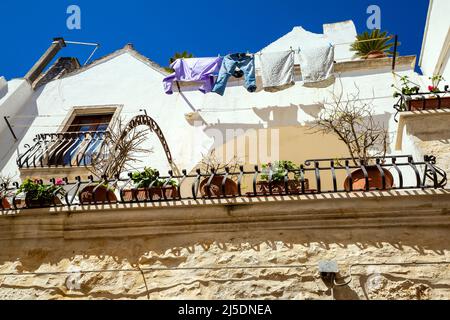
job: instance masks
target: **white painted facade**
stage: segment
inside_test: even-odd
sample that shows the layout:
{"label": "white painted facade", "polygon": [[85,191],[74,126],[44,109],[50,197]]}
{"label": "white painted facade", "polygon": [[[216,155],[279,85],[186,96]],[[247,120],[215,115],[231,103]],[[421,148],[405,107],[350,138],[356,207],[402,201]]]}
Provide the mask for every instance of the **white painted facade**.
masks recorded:
{"label": "white painted facade", "polygon": [[425,30],[421,55],[419,64],[424,75],[427,78],[437,74],[443,75],[445,79],[450,80],[450,21],[448,14],[450,11],[450,1],[446,0],[430,0],[429,8]]}
{"label": "white painted facade", "polygon": [[[19,152],[25,152],[24,145],[32,145],[36,134],[58,132],[73,107],[86,107],[122,105],[120,117],[128,120],[141,113],[140,109],[146,109],[148,113],[162,128],[177,167],[191,172],[211,149],[226,142],[216,138],[228,129],[263,129],[279,131],[280,160],[292,160],[300,164],[307,159],[347,157],[345,146],[336,139],[308,132],[308,127],[317,117],[321,110],[323,101],[330,98],[330,91],[339,91],[342,85],[344,92],[356,92],[356,85],[360,91],[360,98],[373,103],[377,119],[384,124],[391,134],[390,154],[416,153],[413,144],[406,145],[404,150],[395,150],[397,124],[394,120],[394,102],[392,84],[397,83],[400,75],[408,75],[413,81],[420,82],[420,78],[414,71],[414,58],[399,60],[395,74],[392,73],[390,59],[383,59],[383,63],[362,62],[356,66],[347,64],[352,59],[349,44],[341,46],[337,54],[344,61],[337,61],[340,71],[335,74],[335,80],[319,86],[304,86],[299,74],[295,86],[280,92],[271,93],[260,90],[249,94],[243,86],[243,78],[230,81],[223,97],[212,93],[204,94],[186,85],[181,87],[181,92],[175,91],[173,95],[166,95],[163,90],[162,81],[166,74],[157,66],[140,55],[128,46],[118,51],[60,79],[52,81],[33,92],[25,80],[12,80],[7,84],[11,88],[6,96],[0,100],[0,120],[5,115],[9,115],[18,139],[16,143],[2,121],[0,128],[0,168],[3,175],[20,177],[16,161]],[[146,148],[153,148],[153,154],[145,156],[137,167],[150,166],[165,172],[170,169],[157,137],[150,135]],[[353,23],[345,22],[334,25],[330,24],[324,26],[325,36],[336,41],[348,42],[356,35]],[[300,40],[308,32],[297,26],[292,32],[267,47],[276,50]],[[192,123],[184,116],[195,110],[205,122]]]}

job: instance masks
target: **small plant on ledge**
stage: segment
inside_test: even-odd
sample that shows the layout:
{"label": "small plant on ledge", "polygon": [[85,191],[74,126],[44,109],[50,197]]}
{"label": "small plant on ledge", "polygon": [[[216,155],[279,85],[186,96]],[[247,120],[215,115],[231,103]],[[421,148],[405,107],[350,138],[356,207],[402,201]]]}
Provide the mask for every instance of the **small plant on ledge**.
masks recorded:
{"label": "small plant on ledge", "polygon": [[[301,190],[301,184],[300,182],[301,178],[300,167],[291,161],[281,160],[283,161],[276,161],[273,163],[266,164],[262,166],[262,170],[261,179],[257,184],[257,193],[260,194],[280,194],[286,193],[285,186],[285,182],[286,170],[295,172],[289,177],[287,183],[288,187],[287,193],[299,193]],[[309,183],[308,179],[304,179],[304,186],[305,190],[309,188]]]}
{"label": "small plant on ledge", "polygon": [[26,179],[21,185],[16,194],[16,195],[25,194],[25,204],[28,208],[45,207],[50,206],[54,204],[62,204],[60,199],[58,195],[65,196],[65,191],[62,186],[64,182],[62,180],[58,180],[56,184],[43,184],[41,180],[36,180]]}
{"label": "small plant on ledge", "polygon": [[136,187],[132,189],[127,189],[123,190],[123,197],[125,201],[131,201],[135,199],[139,201],[169,199],[175,199],[178,195],[178,184],[176,180],[172,179],[168,180],[159,178],[158,171],[147,166],[143,171],[132,173],[131,178]]}

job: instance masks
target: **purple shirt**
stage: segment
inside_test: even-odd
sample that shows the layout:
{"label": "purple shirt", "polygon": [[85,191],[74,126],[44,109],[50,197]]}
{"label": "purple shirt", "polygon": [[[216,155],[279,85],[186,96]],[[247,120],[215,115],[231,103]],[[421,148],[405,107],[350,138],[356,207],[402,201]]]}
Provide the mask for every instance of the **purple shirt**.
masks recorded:
{"label": "purple shirt", "polygon": [[211,92],[214,85],[214,76],[218,74],[222,63],[223,57],[218,57],[216,58],[194,58],[178,59],[170,66],[176,72],[166,77],[163,81],[164,90],[166,94],[172,94],[173,81],[194,82],[202,82],[199,90],[204,93]]}

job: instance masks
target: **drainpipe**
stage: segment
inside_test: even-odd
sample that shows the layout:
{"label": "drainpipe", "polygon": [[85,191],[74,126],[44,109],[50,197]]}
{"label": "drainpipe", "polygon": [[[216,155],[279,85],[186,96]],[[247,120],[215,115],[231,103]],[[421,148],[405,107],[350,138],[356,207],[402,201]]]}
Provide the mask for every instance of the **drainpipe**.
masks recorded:
{"label": "drainpipe", "polygon": [[45,68],[52,60],[61,49],[67,46],[63,38],[54,38],[52,44],[48,49],[35,64],[26,75],[25,78],[32,84],[39,76]]}

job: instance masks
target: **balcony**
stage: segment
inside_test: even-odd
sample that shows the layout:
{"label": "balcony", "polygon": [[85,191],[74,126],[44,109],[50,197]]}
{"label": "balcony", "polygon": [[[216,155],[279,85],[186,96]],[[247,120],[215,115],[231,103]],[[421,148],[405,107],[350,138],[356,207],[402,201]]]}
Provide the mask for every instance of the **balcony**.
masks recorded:
{"label": "balcony", "polygon": [[32,146],[28,145],[24,146],[29,149],[18,157],[17,164],[20,169],[63,167],[79,167],[91,165],[92,161],[99,153],[107,137],[107,132],[103,131],[87,132],[46,133],[37,135]]}
{"label": "balcony", "polygon": [[421,92],[417,89],[415,92],[410,94],[398,93],[399,98],[398,102],[394,106],[394,108],[397,112],[396,117],[398,113],[405,112],[410,112],[423,113],[432,110],[450,109],[450,94],[449,87],[448,85],[444,87],[444,91],[430,92]]}
{"label": "balcony", "polygon": [[[394,156],[381,158],[370,158],[370,165],[360,162],[354,163],[350,158],[334,159],[318,159],[308,160],[296,170],[285,168],[281,180],[279,174],[276,179],[274,169],[271,165],[263,170],[257,166],[250,170],[245,170],[242,165],[236,173],[227,169],[223,172],[202,172],[198,170],[193,174],[188,174],[185,169],[178,177],[171,172],[166,176],[160,176],[143,189],[137,186],[131,174],[126,177],[119,175],[111,179],[104,177],[98,182],[91,175],[87,181],[78,177],[74,180],[53,178],[50,185],[45,186],[52,193],[45,199],[29,199],[26,192],[20,190],[18,182],[12,185],[2,185],[1,190],[2,200],[1,209],[10,211],[44,207],[74,208],[78,206],[95,205],[123,205],[145,203],[173,203],[186,201],[225,200],[232,203],[243,201],[264,201],[270,198],[279,197],[288,199],[304,196],[314,196],[332,194],[362,194],[372,192],[391,192],[418,189],[443,189],[447,183],[446,173],[436,166],[436,158],[427,155],[423,161],[417,162],[410,156]],[[68,135],[64,143],[54,141],[59,135],[42,135],[43,148],[36,145],[28,150],[29,155],[21,157],[21,163],[31,165],[58,165],[68,159],[72,160],[65,165],[87,165],[104,139],[103,135],[84,133],[82,137],[75,133],[70,140]],[[42,179],[34,183],[44,186]],[[361,172],[360,176],[355,176],[355,170]],[[71,150],[81,150],[76,155]],[[377,172],[375,179],[370,173]],[[54,158],[54,162],[47,161]]]}

